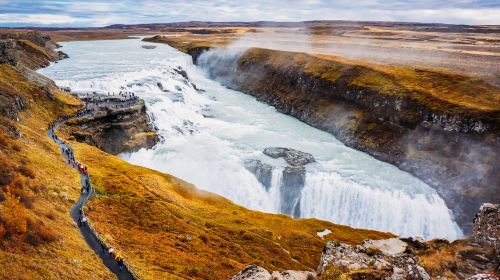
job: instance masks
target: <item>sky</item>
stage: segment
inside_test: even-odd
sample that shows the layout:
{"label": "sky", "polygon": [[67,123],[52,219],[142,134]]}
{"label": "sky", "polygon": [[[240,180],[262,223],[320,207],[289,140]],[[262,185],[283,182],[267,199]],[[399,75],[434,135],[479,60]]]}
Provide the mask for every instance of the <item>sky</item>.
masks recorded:
{"label": "sky", "polygon": [[0,0],[0,27],[40,26],[45,27],[100,27],[113,24],[127,24],[180,22],[197,20],[202,21],[291,21],[318,20],[352,20],[387,21],[428,22],[462,24],[500,24],[500,0],[419,0],[415,1],[395,0],[294,0],[289,1],[281,0],[268,1],[258,0],[245,1],[241,0],[218,0],[210,1],[198,0],[186,1],[132,0],[113,1],[93,0],[81,1],[59,0],[50,1],[44,0],[27,1],[21,0]]}

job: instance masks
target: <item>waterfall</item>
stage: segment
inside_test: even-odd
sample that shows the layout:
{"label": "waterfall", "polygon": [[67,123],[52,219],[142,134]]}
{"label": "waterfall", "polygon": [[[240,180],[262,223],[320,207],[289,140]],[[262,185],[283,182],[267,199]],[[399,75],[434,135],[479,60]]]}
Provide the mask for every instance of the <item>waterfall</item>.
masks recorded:
{"label": "waterfall", "polygon": [[306,184],[301,196],[301,208],[303,217],[314,217],[354,227],[360,227],[398,233],[402,236],[420,236],[426,239],[437,238],[443,238],[456,239],[461,237],[460,230],[453,219],[443,200],[436,194],[410,194],[400,191],[378,190],[346,179],[334,172],[307,173]]}
{"label": "waterfall", "polygon": [[[330,134],[311,127],[291,117],[287,116],[243,93],[231,90],[208,78],[204,72],[192,65],[189,57],[165,45],[158,44],[156,49],[147,50],[142,48],[139,40],[111,41],[63,43],[63,50],[71,57],[39,71],[52,78],[61,86],[68,86],[77,91],[98,90],[104,92],[131,91],[145,100],[148,112],[163,140],[155,148],[119,155],[129,162],[172,174],[189,182],[202,189],[216,193],[248,208],[273,213],[279,213],[283,203],[282,191],[287,192],[287,186],[283,182],[283,173],[286,163],[281,159],[272,159],[262,153],[264,148],[274,146],[288,147],[312,154],[317,161],[306,166],[304,187],[289,203],[299,203],[300,217],[312,217],[361,228],[389,231],[403,236],[444,237],[452,240],[461,236],[461,232],[443,201],[432,188],[409,174],[359,151],[346,147]],[[247,160],[258,160],[272,167],[271,183],[266,187],[244,166]],[[183,76],[181,70],[186,70],[188,80]]]}

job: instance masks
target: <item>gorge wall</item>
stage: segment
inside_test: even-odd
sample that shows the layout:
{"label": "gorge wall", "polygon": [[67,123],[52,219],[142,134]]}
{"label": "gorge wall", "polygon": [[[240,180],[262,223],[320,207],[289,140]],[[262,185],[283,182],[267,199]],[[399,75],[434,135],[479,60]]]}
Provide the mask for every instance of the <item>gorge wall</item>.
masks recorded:
{"label": "gorge wall", "polygon": [[390,163],[415,175],[437,190],[454,213],[457,221],[466,233],[470,233],[474,213],[481,203],[488,201],[498,203],[500,199],[497,193],[500,185],[500,177],[494,166],[500,166],[499,150],[500,111],[498,107],[499,90],[480,81],[456,75],[425,71],[365,66],[327,57],[255,48],[246,50],[212,49],[205,47],[194,47],[183,50],[193,57],[194,61],[208,72],[210,76],[231,88],[247,93],[285,113],[295,117],[313,126],[331,133],[348,146],[366,152],[379,159]]}
{"label": "gorge wall", "polygon": [[87,108],[94,108],[94,113],[68,122],[71,136],[77,141],[86,143],[97,147],[108,153],[116,154],[133,151],[143,148],[151,148],[158,142],[158,137],[150,124],[149,118],[146,112],[144,100],[138,99],[126,102],[119,102],[115,104],[111,102],[104,102],[100,105],[91,105],[87,104]]}

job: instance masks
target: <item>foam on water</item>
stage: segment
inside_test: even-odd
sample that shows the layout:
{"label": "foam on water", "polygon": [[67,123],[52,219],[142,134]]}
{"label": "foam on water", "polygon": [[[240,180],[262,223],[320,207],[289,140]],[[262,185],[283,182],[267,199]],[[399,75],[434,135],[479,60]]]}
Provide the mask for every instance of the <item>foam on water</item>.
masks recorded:
{"label": "foam on water", "polygon": [[[216,82],[207,78],[203,71],[192,65],[190,57],[175,50],[166,45],[158,44],[156,49],[142,49],[140,40],[117,40],[111,41],[76,42],[63,43],[63,50],[71,57],[39,71],[53,79],[61,86],[68,86],[77,91],[96,91],[107,92],[132,91],[145,100],[148,111],[164,140],[153,149],[120,155],[129,162],[172,174],[194,184],[199,188],[220,194],[248,208],[275,213],[279,210],[281,171],[286,163],[281,159],[271,159],[262,154],[264,147],[279,146],[292,148],[311,153],[318,162],[307,165],[306,182],[300,202],[302,217],[315,217],[357,227],[389,231],[405,236],[440,237],[455,239],[462,235],[445,204],[432,188],[409,174],[356,150],[346,147],[331,135],[311,127],[291,117],[287,116],[243,93],[227,89]],[[274,166],[271,186],[268,192],[242,164],[249,159],[259,159]],[[178,67],[185,70],[190,78],[189,82],[185,81]],[[201,93],[195,89],[191,82],[205,91]]]}

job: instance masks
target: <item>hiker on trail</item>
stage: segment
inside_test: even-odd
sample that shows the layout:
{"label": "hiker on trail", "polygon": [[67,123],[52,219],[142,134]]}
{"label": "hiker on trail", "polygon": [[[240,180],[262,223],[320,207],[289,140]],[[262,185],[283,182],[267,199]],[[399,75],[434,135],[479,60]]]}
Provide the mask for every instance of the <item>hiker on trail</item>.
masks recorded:
{"label": "hiker on trail", "polygon": [[78,218],[78,226],[81,227],[82,225],[82,216],[81,214]]}
{"label": "hiker on trail", "polygon": [[111,246],[108,251],[109,256],[112,258],[114,258],[115,253],[113,248]]}
{"label": "hiker on trail", "polygon": [[103,253],[106,253],[106,245],[105,245],[103,240],[101,240],[101,248]]}
{"label": "hiker on trail", "polygon": [[118,263],[120,271],[122,271],[124,266],[124,262],[122,257],[121,256],[117,256],[118,260],[117,258],[117,263]]}
{"label": "hiker on trail", "polygon": [[87,222],[87,218],[84,216],[82,220],[82,225],[83,225]]}

